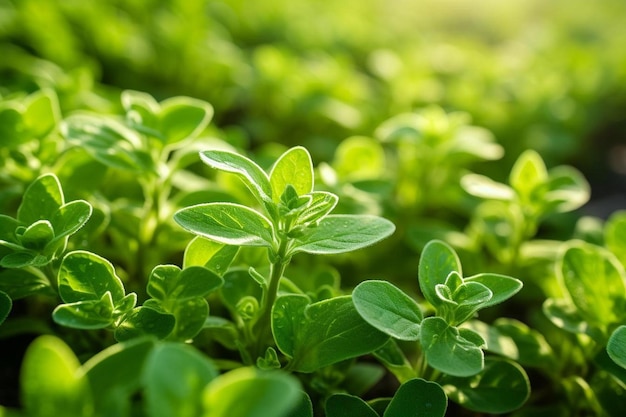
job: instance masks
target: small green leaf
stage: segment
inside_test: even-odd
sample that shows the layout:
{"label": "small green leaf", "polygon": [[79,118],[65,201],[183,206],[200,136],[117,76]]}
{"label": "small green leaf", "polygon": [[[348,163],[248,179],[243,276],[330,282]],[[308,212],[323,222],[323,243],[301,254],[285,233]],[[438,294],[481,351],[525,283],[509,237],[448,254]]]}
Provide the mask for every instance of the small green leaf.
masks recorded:
{"label": "small green leaf", "polygon": [[296,295],[286,295],[278,298],[272,310],[272,329],[277,345],[282,352],[292,359],[291,367],[300,372],[312,372],[322,367],[371,352],[381,347],[388,340],[388,336],[374,328],[364,321],[355,309],[350,296],[338,297],[307,305],[308,301],[307,297]]}
{"label": "small green leaf", "polygon": [[526,201],[530,201],[536,189],[544,184],[548,182],[548,173],[544,162],[539,153],[533,150],[527,150],[519,156],[512,169],[510,174],[509,181],[514,190]]}
{"label": "small green leaf", "polygon": [[460,277],[462,273],[461,264],[457,254],[452,247],[440,240],[432,240],[426,244],[420,258],[418,276],[420,289],[426,300],[436,308],[441,304],[441,300],[436,293],[436,288],[437,284],[444,284],[451,272],[457,272]]}
{"label": "small green leaf", "polygon": [[565,245],[557,267],[558,278],[567,290],[571,299],[583,318],[592,325],[600,326],[623,322],[626,318],[626,274],[623,267],[611,253],[600,247],[579,241],[573,241]]}
{"label": "small green leaf", "polygon": [[228,245],[249,246],[271,246],[273,242],[272,226],[269,220],[256,211],[242,205],[231,203],[206,203],[180,209],[174,216],[175,221],[185,229],[203,237]]}
{"label": "small green leaf", "polygon": [[80,371],[80,363],[70,348],[61,340],[53,336],[44,335],[38,338],[30,345],[26,352],[20,376],[21,382],[21,398],[25,411],[32,417],[83,416],[85,417],[93,415],[93,406],[87,382]]}
{"label": "small green leaf", "polygon": [[161,102],[161,109],[160,113],[161,123],[161,132],[167,144],[175,144],[189,138],[195,137],[205,129],[213,115],[213,107],[207,102],[189,97],[184,97],[181,96],[169,98]]}
{"label": "small green leaf", "polygon": [[25,192],[17,213],[17,220],[26,225],[32,224],[40,220],[48,220],[52,219],[55,213],[64,203],[64,199],[60,183],[57,177],[53,174],[46,174],[41,176],[28,186]]}
{"label": "small green leaf", "polygon": [[505,275],[489,273],[482,273],[470,277],[464,278],[464,282],[474,282],[479,283],[490,289],[493,295],[489,300],[482,303],[481,308],[489,307],[500,303],[511,297],[519,291],[520,291],[523,286],[522,281]]}
{"label": "small green leaf", "polygon": [[8,316],[11,310],[12,306],[12,301],[8,294],[2,291],[0,291],[0,326]]}
{"label": "small green leaf", "polygon": [[447,407],[447,397],[443,389],[439,384],[422,379],[416,378],[405,382],[398,388],[391,401],[384,413],[383,417],[404,417],[408,416],[415,417],[444,417]]}
{"label": "small green leaf", "polygon": [[190,266],[203,266],[221,276],[226,272],[238,252],[239,247],[235,246],[227,245],[197,236],[188,244],[185,250],[183,264],[184,269]]}
{"label": "small green leaf", "polygon": [[311,198],[311,200],[303,210],[298,214],[298,223],[304,225],[321,220],[333,210],[337,204],[338,198],[336,195],[328,192],[319,191],[315,191],[308,194]]}
{"label": "small green leaf", "polygon": [[263,169],[250,159],[246,157],[232,152],[216,150],[205,151],[200,153],[200,157],[203,162],[213,168],[226,172],[234,173],[239,176],[257,199],[261,202],[272,203],[272,187],[268,176]]}
{"label": "small green leaf", "polygon": [[41,251],[54,237],[54,231],[51,223],[47,220],[39,220],[29,226],[20,237],[21,244],[28,249],[36,251]]}
{"label": "small green leaf", "polygon": [[461,335],[458,329],[448,324],[441,317],[428,317],[422,321],[420,339],[421,344],[426,356],[427,361],[429,365],[438,370],[447,374],[457,376],[469,376],[477,374],[483,369],[484,361],[484,354],[475,340],[469,340]]}
{"label": "small green leaf", "polygon": [[491,414],[501,414],[510,412],[519,408],[525,403],[530,394],[530,385],[527,375],[521,367],[513,362],[497,359],[487,359],[484,370],[478,374],[467,378],[446,378],[442,381],[446,394],[454,401],[471,410]]}
{"label": "small green leaf", "polygon": [[369,215],[328,215],[321,220],[318,226],[305,229],[304,233],[297,240],[291,253],[303,252],[315,254],[334,254],[348,252],[369,246],[382,240],[391,235],[395,230],[394,224],[385,218]]}
{"label": "small green leaf", "polygon": [[276,203],[279,201],[281,196],[287,185],[292,185],[299,196],[310,193],[313,189],[313,166],[309,152],[304,148],[300,146],[296,146],[283,153],[274,164],[270,173],[270,180],[273,198]]}
{"label": "small green leaf", "polygon": [[115,338],[119,341],[125,341],[142,336],[149,335],[162,339],[168,336],[175,326],[175,318],[173,315],[159,311],[149,307],[144,306],[135,308],[125,316],[124,320],[115,330]]}
{"label": "small green leaf", "polygon": [[60,266],[58,276],[58,282],[59,294],[65,303],[74,303],[79,301],[92,300],[99,300],[105,293],[110,292],[114,305],[126,296],[123,284],[121,280],[116,274],[113,265],[107,260],[95,254],[85,251],[75,251],[66,255],[63,259]]}
{"label": "small green leaf", "polygon": [[325,404],[325,412],[327,417],[353,417],[357,416],[362,417],[379,417],[377,413],[363,400],[356,396],[345,394],[334,394],[328,398]]}
{"label": "small green leaf", "polygon": [[50,220],[55,232],[55,239],[63,238],[76,232],[87,223],[92,213],[92,207],[88,202],[81,200],[76,200],[63,205],[59,209]]}
{"label": "small green leaf", "polygon": [[515,195],[515,191],[510,187],[504,184],[497,182],[486,176],[477,174],[466,174],[461,179],[461,184],[467,193],[480,198],[488,200],[500,200],[509,201],[514,199]]}
{"label": "small green leaf", "polygon": [[177,343],[164,343],[156,346],[152,351],[147,359],[142,377],[147,415],[154,417],[194,417],[201,415],[202,409],[201,394],[206,385],[218,375],[218,371],[212,363],[207,360],[206,356],[201,354],[190,346]]}
{"label": "small green leaf", "polygon": [[415,301],[401,290],[389,282],[383,281],[370,280],[361,283],[355,287],[352,295],[354,304],[357,311],[369,324],[390,336],[400,340],[417,341],[419,337],[420,324],[423,318],[423,314]]}
{"label": "small green leaf", "polygon": [[150,296],[161,301],[172,300],[182,301],[198,297],[204,297],[221,286],[223,282],[221,278],[206,268],[198,266],[192,266],[181,271],[177,266],[171,265],[159,265],[152,270],[147,287],[147,291]]}
{"label": "small green leaf", "polygon": [[149,354],[155,345],[155,339],[144,337],[116,344],[105,349],[90,358],[82,367],[91,387],[95,404],[95,408],[100,416],[130,416],[132,398],[141,386],[144,367]]}
{"label": "small green leaf", "polygon": [[204,412],[201,416],[208,417],[287,417],[291,409],[295,407],[300,399],[300,385],[295,377],[284,373],[261,371],[251,368],[240,368],[222,375],[213,380],[205,389],[203,395]]}
{"label": "small green leaf", "polygon": [[610,358],[616,363],[622,367],[626,369],[626,326],[622,325],[615,330],[611,335],[608,342],[607,347],[607,351]]}
{"label": "small green leaf", "polygon": [[106,292],[99,300],[87,300],[58,305],[54,310],[52,316],[55,322],[67,327],[82,329],[97,329],[106,328],[112,325],[116,321],[113,315],[114,307],[110,292]]}
{"label": "small green leaf", "polygon": [[168,340],[185,341],[193,339],[202,329],[209,314],[209,305],[205,298],[201,297],[196,297],[178,301],[166,310],[175,317],[175,324],[173,329],[168,336]]}

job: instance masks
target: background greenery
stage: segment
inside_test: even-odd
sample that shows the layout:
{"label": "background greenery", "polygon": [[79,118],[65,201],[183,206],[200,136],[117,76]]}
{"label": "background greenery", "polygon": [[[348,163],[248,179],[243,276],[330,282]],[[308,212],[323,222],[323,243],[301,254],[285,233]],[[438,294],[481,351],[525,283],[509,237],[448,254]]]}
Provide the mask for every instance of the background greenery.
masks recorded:
{"label": "background greenery", "polygon": [[[505,273],[525,281],[520,297],[480,317],[487,322],[500,316],[520,319],[545,334],[555,357],[564,356],[557,341],[564,336],[539,317],[544,299],[563,296],[555,281],[555,246],[532,243],[535,239],[561,241],[576,237],[602,245],[602,220],[626,205],[621,197],[626,191],[626,55],[622,49],[626,39],[626,3],[622,1],[458,0],[347,0],[334,2],[271,0],[261,2],[193,0],[139,0],[88,2],[80,0],[0,0],[0,106],[33,102],[43,88],[45,101],[49,99],[49,130],[25,133],[41,139],[42,147],[13,147],[14,122],[0,118],[0,213],[10,215],[16,210],[27,185],[42,173],[53,172],[60,177],[67,200],[86,198],[94,207],[94,218],[71,244],[76,250],[87,247],[115,263],[127,287],[145,298],[146,277],[157,263],[180,263],[187,236],[170,222],[164,222],[164,232],[141,250],[141,233],[132,226],[145,209],[146,184],[137,182],[135,173],[92,165],[80,151],[68,151],[56,126],[77,111],[91,110],[101,115],[124,115],[120,94],[127,89],[147,92],[159,100],[184,95],[207,101],[215,111],[211,122],[183,159],[195,158],[202,147],[216,144],[248,154],[265,169],[288,147],[301,144],[310,151],[316,168],[316,185],[340,196],[337,212],[385,215],[397,225],[394,237],[368,250],[322,260],[305,256],[296,259],[290,273],[296,280],[314,267],[340,278],[344,293],[366,278],[386,279],[413,293],[418,256],[428,239],[440,238],[455,246],[468,274],[489,271]],[[523,210],[522,221],[497,217],[505,206],[481,205],[482,196],[466,192],[460,180],[471,171],[505,184],[519,156],[533,148],[549,168],[573,164],[591,183],[591,202],[574,212],[539,207],[536,217]],[[186,175],[174,178],[171,195],[178,207],[203,201],[232,201],[251,204],[242,185],[195,162],[187,162]],[[532,387],[553,386],[572,362],[582,369],[585,360],[570,359],[557,374],[531,370]],[[45,316],[50,305],[33,302],[26,306],[16,303],[13,312]],[[105,339],[71,347],[87,356],[112,341]],[[491,240],[487,235],[505,222],[513,239]],[[530,401],[541,406],[546,397],[563,394],[558,388],[545,388]],[[12,399],[16,368],[7,367],[4,392]],[[246,252],[240,263],[255,266],[263,263],[262,254]],[[12,358],[19,358],[24,347],[17,343]],[[577,390],[564,388],[572,403]],[[30,332],[21,343],[31,342]]]}

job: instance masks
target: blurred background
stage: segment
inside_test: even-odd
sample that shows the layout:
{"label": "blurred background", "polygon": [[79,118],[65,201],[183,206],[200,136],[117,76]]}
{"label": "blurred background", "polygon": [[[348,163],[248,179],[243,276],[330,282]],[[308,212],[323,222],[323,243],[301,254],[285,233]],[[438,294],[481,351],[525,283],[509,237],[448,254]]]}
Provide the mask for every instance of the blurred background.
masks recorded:
{"label": "blurred background", "polygon": [[581,0],[478,0],[349,0],[325,2],[310,0],[221,1],[203,0],[0,0],[0,101],[47,87],[57,91],[63,116],[82,108],[114,113],[119,110],[119,92],[125,88],[146,91],[160,99],[179,94],[205,99],[215,107],[214,123],[221,136],[239,148],[254,150],[271,143],[306,145],[317,163],[331,160],[340,142],[351,135],[372,136],[377,126],[394,115],[437,104],[446,111],[465,111],[473,124],[488,129],[505,151],[502,158],[477,168],[495,179],[504,180],[517,156],[526,148],[536,149],[550,166],[566,163],[580,168],[592,184],[593,200],[587,207],[589,213],[604,217],[617,208],[626,206],[624,201],[626,166],[626,2],[620,0],[585,1]]}

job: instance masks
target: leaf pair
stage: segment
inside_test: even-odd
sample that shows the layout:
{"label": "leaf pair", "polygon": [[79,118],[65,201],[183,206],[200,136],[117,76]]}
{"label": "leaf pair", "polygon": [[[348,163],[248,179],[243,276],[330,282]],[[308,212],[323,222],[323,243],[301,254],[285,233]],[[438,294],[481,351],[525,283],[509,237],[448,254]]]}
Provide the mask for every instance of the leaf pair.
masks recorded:
{"label": "leaf pair", "polygon": [[8,216],[0,215],[0,256],[4,254],[0,262],[0,266],[7,268],[20,268],[31,265],[40,267],[47,264],[61,255],[66,248],[68,238],[82,227],[90,218],[92,211],[91,205],[85,201],[79,200],[65,203],[63,192],[57,177],[52,174],[45,174],[36,179],[25,191],[15,219]]}

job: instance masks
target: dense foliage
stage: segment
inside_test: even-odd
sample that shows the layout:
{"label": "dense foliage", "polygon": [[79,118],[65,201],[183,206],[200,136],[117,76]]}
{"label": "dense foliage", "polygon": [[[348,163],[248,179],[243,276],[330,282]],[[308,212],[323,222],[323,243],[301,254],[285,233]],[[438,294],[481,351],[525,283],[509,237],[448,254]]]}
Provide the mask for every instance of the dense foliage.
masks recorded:
{"label": "dense foliage", "polygon": [[604,204],[604,194],[624,192],[625,154],[626,58],[620,45],[626,34],[624,1],[462,1],[350,0],[341,2],[202,0],[134,1],[0,0],[0,416],[170,416],[383,417],[505,414],[517,416],[624,416],[626,407],[626,210]]}

